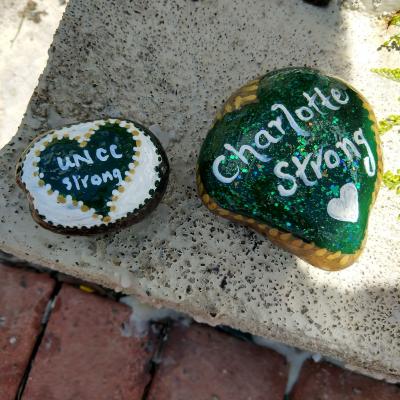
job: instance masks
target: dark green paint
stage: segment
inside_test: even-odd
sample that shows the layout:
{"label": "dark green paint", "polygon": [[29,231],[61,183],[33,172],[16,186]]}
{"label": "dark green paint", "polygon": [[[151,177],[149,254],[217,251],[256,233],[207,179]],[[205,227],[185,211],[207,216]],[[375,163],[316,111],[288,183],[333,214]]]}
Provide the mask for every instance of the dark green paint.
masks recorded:
{"label": "dark green paint", "polygon": [[[91,185],[90,180],[93,175],[101,175],[107,171],[112,172],[115,168],[120,170],[123,180],[125,176],[125,172],[129,170],[129,164],[133,162],[132,157],[136,151],[132,150],[136,143],[133,139],[132,134],[125,129],[117,124],[112,124],[108,123],[98,128],[88,142],[86,147],[82,148],[76,140],[72,139],[64,138],[60,140],[53,140],[40,155],[39,172],[44,174],[43,180],[46,184],[50,184],[53,191],[58,190],[60,195],[66,196],[71,195],[74,200],[81,201],[90,208],[94,208],[97,214],[105,216],[109,213],[110,209],[106,204],[112,199],[112,191],[117,188],[120,179],[114,178],[98,186]],[[57,157],[61,157],[64,161],[66,156],[73,160],[73,154],[83,155],[84,150],[88,150],[94,162],[91,166],[82,162],[79,167],[72,167],[65,171],[61,170],[57,161]],[[122,158],[115,158],[110,155],[107,161],[99,161],[95,155],[98,148],[106,148],[109,155],[109,149],[112,144],[117,146],[116,150],[118,154],[122,154]],[[82,178],[89,175],[87,189],[81,184],[81,189],[78,191],[73,181],[72,175],[78,176]],[[66,190],[66,185],[62,182],[64,178],[69,178],[72,184],[71,190]]]}
{"label": "dark green paint", "polygon": [[[340,149],[334,148],[338,139],[348,138],[353,142],[353,132],[361,127],[372,151],[378,169],[377,145],[368,112],[363,106],[358,94],[342,82],[313,70],[301,68],[290,68],[266,74],[261,80],[258,90],[258,102],[246,105],[241,109],[225,115],[209,132],[202,146],[199,158],[199,172],[206,191],[220,206],[235,213],[250,217],[286,232],[290,232],[307,242],[314,242],[320,247],[324,247],[331,251],[341,251],[347,253],[354,253],[359,249],[366,232],[369,208],[377,177],[368,177],[362,161],[367,155],[366,147],[356,145],[361,154],[361,159],[348,160]],[[294,176],[296,169],[291,161],[292,154],[303,160],[306,153],[317,152],[322,145],[326,149],[336,150],[341,159],[341,165],[334,169],[328,169],[323,161],[321,169],[326,175],[314,186],[305,186],[297,177],[298,187],[296,193],[288,198],[279,195],[277,188],[280,183],[287,187],[292,185],[274,176],[273,169],[277,161],[287,161],[290,167],[284,170]],[[349,103],[336,112],[323,107],[324,116],[315,112],[311,126],[295,117],[295,109],[307,105],[307,101],[303,96],[303,91],[312,94],[316,85],[327,96],[334,87],[345,91],[350,97]],[[279,136],[276,128],[268,128],[267,123],[282,114],[283,127],[286,132],[281,141],[264,150],[257,151],[272,158],[268,163],[259,162],[248,150],[245,154],[249,161],[248,166],[235,157],[223,147],[225,143],[230,143],[237,151],[243,145],[250,145],[255,148],[254,137],[259,130],[266,129],[275,137]],[[331,218],[326,212],[328,201],[334,197],[339,197],[339,190],[342,185],[352,181],[358,189],[359,201],[359,218],[357,223],[343,222]],[[301,128],[310,132],[312,136],[305,138],[297,135],[287,122],[281,111],[271,111],[271,105],[282,102],[291,113]],[[232,176],[239,166],[241,175],[231,184],[222,183],[216,179],[212,171],[212,163],[219,155],[226,155],[226,160],[220,171],[227,176]],[[315,176],[309,164],[305,173],[313,181]]]}

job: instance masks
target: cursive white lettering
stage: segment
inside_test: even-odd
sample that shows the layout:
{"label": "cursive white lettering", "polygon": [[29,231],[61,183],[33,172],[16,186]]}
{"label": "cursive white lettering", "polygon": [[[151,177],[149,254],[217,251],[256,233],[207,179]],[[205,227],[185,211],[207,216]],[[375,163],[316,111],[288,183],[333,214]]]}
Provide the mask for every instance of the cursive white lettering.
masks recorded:
{"label": "cursive white lettering", "polygon": [[297,188],[297,184],[296,180],[292,175],[282,172],[282,168],[286,168],[290,165],[286,162],[284,161],[280,161],[275,165],[274,169],[274,173],[278,178],[290,181],[292,183],[292,187],[290,189],[286,189],[283,185],[279,184],[278,186],[278,190],[281,196],[288,197],[286,196],[291,196],[296,193]]}

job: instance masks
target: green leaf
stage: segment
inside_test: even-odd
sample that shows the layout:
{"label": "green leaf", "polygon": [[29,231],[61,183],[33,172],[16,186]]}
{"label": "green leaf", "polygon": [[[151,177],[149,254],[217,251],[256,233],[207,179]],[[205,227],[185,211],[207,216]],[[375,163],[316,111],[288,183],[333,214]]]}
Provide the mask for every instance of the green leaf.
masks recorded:
{"label": "green leaf", "polygon": [[380,134],[383,134],[387,132],[396,126],[400,126],[400,115],[389,115],[386,119],[379,121],[378,125],[379,127]]}
{"label": "green leaf", "polygon": [[379,47],[378,50],[385,48],[389,51],[393,50],[400,51],[400,34],[397,34],[392,36]]}
{"label": "green leaf", "polygon": [[400,11],[399,11],[395,13],[390,20],[388,25],[391,26],[391,25],[400,26]]}
{"label": "green leaf", "polygon": [[398,169],[397,174],[395,174],[391,171],[389,170],[384,173],[383,178],[383,182],[386,187],[390,190],[396,190],[396,191],[398,195],[398,191],[400,188],[400,176],[399,171]]}
{"label": "green leaf", "polygon": [[391,69],[389,68],[372,68],[371,71],[381,76],[395,81],[400,82],[400,68]]}

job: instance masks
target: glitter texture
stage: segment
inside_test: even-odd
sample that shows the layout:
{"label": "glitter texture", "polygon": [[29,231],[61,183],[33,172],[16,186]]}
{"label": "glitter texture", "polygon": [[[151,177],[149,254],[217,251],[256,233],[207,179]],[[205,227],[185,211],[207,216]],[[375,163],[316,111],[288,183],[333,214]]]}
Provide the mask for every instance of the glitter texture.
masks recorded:
{"label": "glitter texture", "polygon": [[289,68],[265,74],[258,82],[255,102],[231,109],[226,106],[207,136],[201,149],[198,164],[199,175],[205,191],[222,208],[292,234],[308,243],[313,243],[332,252],[340,251],[346,254],[353,254],[361,248],[366,232],[370,205],[373,201],[380,165],[378,145],[376,141],[374,121],[370,119],[369,106],[357,92],[341,80],[323,75],[317,71],[304,68]]}

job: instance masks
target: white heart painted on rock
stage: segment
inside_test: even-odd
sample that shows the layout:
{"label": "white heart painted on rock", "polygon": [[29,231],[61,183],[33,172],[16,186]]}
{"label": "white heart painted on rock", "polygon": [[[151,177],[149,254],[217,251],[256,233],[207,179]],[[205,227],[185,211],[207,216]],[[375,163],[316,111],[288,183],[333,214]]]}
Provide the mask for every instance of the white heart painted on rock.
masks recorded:
{"label": "white heart painted on rock", "polygon": [[358,196],[358,192],[356,186],[352,183],[347,183],[341,187],[340,192],[340,197],[331,199],[328,203],[327,208],[328,215],[333,218],[337,220],[346,222],[350,222],[354,223],[358,221],[359,213]]}

